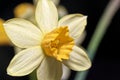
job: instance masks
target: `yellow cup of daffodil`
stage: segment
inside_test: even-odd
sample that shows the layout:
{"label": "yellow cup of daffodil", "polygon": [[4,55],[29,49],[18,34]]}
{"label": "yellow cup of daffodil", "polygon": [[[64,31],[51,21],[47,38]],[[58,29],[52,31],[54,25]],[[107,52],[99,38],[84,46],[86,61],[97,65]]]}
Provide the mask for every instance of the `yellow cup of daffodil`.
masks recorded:
{"label": "yellow cup of daffodil", "polygon": [[37,76],[38,80],[60,80],[62,75],[62,64],[66,65],[68,67],[73,70],[78,71],[82,71],[87,69],[90,68],[91,64],[91,63],[84,49],[77,46],[77,41],[83,32],[85,28],[87,21],[86,23],[87,16],[86,16],[79,14],[73,14],[67,15],[58,21],[58,15],[57,10],[52,0],[39,0],[36,6],[35,17],[37,24],[35,25],[30,22],[30,21],[23,19],[18,18],[12,19],[9,20],[4,23],[4,27],[7,34],[10,39],[13,43],[15,45],[21,48],[26,48],[14,56],[14,57],[11,61],[7,69],[7,73],[10,75],[15,76],[22,76],[30,74],[33,70],[37,69]]}

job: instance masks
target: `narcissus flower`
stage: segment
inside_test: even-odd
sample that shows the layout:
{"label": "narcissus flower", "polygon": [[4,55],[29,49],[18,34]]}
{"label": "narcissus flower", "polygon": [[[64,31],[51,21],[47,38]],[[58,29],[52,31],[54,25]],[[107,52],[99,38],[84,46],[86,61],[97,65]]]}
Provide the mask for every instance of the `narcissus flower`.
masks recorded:
{"label": "narcissus flower", "polygon": [[[35,6],[37,4],[38,0],[33,0],[34,4],[35,5],[33,5],[29,3],[22,3],[16,6],[14,10],[14,13],[15,17],[19,18],[23,18],[31,21],[35,24],[36,24],[34,16]],[[63,6],[59,4],[60,0],[52,0],[53,2],[57,7],[59,18],[60,18],[68,14],[67,9]],[[63,66],[63,71],[62,80],[67,80],[70,74],[70,69],[63,65],[62,68]],[[85,38],[85,34],[83,32],[82,35],[81,35],[79,40],[78,38],[78,46],[80,42],[81,43]],[[16,53],[17,53],[21,51],[22,49],[18,47],[14,47],[15,54]]]}
{"label": "narcissus flower", "polygon": [[38,80],[60,80],[62,75],[62,64],[66,65],[68,67],[73,70],[78,71],[82,71],[87,69],[90,68],[91,64],[91,63],[84,49],[77,47],[76,44],[77,38],[78,40],[80,36],[84,30],[87,22],[86,21],[87,17],[80,14],[74,14],[68,15],[60,19],[60,21],[58,21],[58,15],[57,10],[55,6],[51,0],[39,0],[36,7],[35,17],[36,19],[37,25],[32,24],[31,22],[23,19],[18,18],[12,19],[9,20],[4,23],[5,29],[6,32],[11,41],[17,46],[21,48],[26,48],[14,56],[14,57],[11,61],[7,69],[7,73],[10,75],[15,76],[22,76],[30,74],[33,70],[37,69],[37,76]]}
{"label": "narcissus flower", "polygon": [[22,18],[32,21],[34,23],[36,23],[34,17],[35,8],[34,5],[33,5],[29,3],[22,3],[18,5],[17,5],[14,10],[14,16],[17,18]]}
{"label": "narcissus flower", "polygon": [[11,43],[5,32],[4,28],[3,27],[4,20],[0,18],[0,45],[10,45]]}
{"label": "narcissus flower", "polygon": [[18,5],[17,5],[14,10],[14,13],[15,17],[25,18],[29,18],[29,17],[33,16],[34,12],[34,6],[32,4],[28,3],[22,3]]}

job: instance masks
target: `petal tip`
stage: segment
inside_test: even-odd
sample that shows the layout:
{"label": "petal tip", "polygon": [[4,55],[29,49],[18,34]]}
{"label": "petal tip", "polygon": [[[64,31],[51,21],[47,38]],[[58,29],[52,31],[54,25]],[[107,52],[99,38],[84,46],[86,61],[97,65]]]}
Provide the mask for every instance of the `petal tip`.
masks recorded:
{"label": "petal tip", "polygon": [[85,19],[89,18],[87,17],[89,16],[84,16]]}
{"label": "petal tip", "polygon": [[86,64],[82,70],[80,71],[84,71],[87,70],[91,68],[92,64],[89,58],[88,58],[86,62]]}
{"label": "petal tip", "polygon": [[13,71],[13,70],[8,67],[7,70],[7,74],[11,76],[16,76]]}
{"label": "petal tip", "polygon": [[90,60],[88,58],[88,64],[86,66],[86,70],[91,68],[92,64]]}
{"label": "petal tip", "polygon": [[87,20],[88,16],[86,16],[86,15],[82,17],[84,19],[82,20]]}

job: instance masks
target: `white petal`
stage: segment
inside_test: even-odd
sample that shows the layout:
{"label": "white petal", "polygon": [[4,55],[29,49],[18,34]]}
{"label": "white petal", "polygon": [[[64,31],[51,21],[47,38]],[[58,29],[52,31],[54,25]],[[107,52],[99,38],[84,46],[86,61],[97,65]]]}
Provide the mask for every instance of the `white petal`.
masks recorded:
{"label": "white petal", "polygon": [[62,80],[68,80],[69,76],[70,76],[71,70],[63,64],[62,68],[63,66],[63,71]]}
{"label": "white petal", "polygon": [[87,34],[85,30],[81,35],[82,36],[79,36],[75,41],[75,43],[78,47],[81,43],[82,45],[83,40],[84,41]]}
{"label": "white petal", "polygon": [[83,49],[79,48],[76,46],[75,47],[74,45],[73,50],[70,54],[70,56],[69,60],[64,60],[63,63],[67,66],[73,70],[78,71],[82,71],[87,69],[91,67],[91,63],[86,53]]}
{"label": "white petal", "polygon": [[57,27],[58,21],[58,15],[57,10],[55,6],[51,0],[39,0],[37,5],[36,10],[35,17],[38,24],[40,28],[43,32],[48,32],[52,30]]}
{"label": "white petal", "polygon": [[[55,5],[57,6],[59,4],[60,0],[52,0]],[[36,5],[38,1],[39,0],[33,0],[33,3]]]}
{"label": "white petal", "polygon": [[15,18],[17,19],[12,19],[5,22],[4,24],[5,28],[4,26],[6,32],[8,36],[15,45],[22,48],[28,48],[28,47],[40,45],[41,41],[43,37],[41,31],[34,25],[28,21],[23,19],[21,19]]}
{"label": "white petal", "polygon": [[41,49],[41,47],[37,46],[35,47],[29,48],[22,51],[14,56],[14,57],[10,63],[7,69],[7,73],[10,75],[15,76],[22,76],[27,75],[37,68],[40,64],[44,57],[43,53]]}
{"label": "white petal", "polygon": [[58,61],[53,58],[49,57],[48,57],[44,58],[44,59],[41,64],[37,70],[37,74],[38,80],[60,80],[62,75],[62,66],[61,62]]}
{"label": "white petal", "polygon": [[81,35],[84,30],[87,23],[87,16],[84,16],[80,14],[70,14],[72,15],[68,15],[62,18],[59,22],[59,26],[68,26],[69,27],[70,35],[73,39],[76,39]]}

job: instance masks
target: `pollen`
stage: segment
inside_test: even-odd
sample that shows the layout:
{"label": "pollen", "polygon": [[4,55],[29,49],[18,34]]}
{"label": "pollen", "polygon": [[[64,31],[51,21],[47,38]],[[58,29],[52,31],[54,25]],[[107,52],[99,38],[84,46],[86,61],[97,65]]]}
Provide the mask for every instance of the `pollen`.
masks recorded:
{"label": "pollen", "polygon": [[62,61],[64,59],[69,59],[70,52],[71,52],[74,45],[74,39],[73,38],[69,36],[69,31],[67,26],[63,27],[61,27],[57,28],[50,32],[45,35],[43,39],[42,44],[41,43],[43,50],[44,50],[46,55],[49,56],[53,57],[59,61]]}

